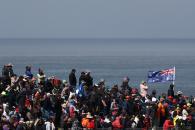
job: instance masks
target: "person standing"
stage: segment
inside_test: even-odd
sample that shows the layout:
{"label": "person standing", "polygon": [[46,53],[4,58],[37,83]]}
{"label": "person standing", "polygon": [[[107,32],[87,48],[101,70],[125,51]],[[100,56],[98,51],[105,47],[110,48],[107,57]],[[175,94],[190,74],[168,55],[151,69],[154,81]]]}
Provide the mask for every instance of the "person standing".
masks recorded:
{"label": "person standing", "polygon": [[74,69],[72,69],[69,75],[69,81],[70,85],[74,88],[76,87],[77,83],[76,74],[75,76],[76,70]]}
{"label": "person standing", "polygon": [[130,94],[132,90],[132,89],[129,85],[129,81],[130,81],[129,77],[125,76],[127,77],[124,77],[122,82],[121,89],[123,91],[128,90]]}
{"label": "person standing", "polygon": [[146,97],[146,96],[148,93],[148,87],[145,81],[142,81],[140,85],[140,94],[142,97]]}
{"label": "person standing", "polygon": [[37,76],[38,80],[38,84],[40,85],[44,85],[46,76],[45,75],[43,70],[39,68]]}
{"label": "person standing", "polygon": [[79,78],[79,85],[83,82],[87,81],[84,79],[86,79],[85,72],[81,72],[81,74]]}
{"label": "person standing", "polygon": [[85,80],[86,84],[88,87],[92,87],[93,85],[93,79],[91,75],[90,76],[90,71],[87,71],[85,75]]}
{"label": "person standing", "polygon": [[175,85],[171,84],[168,90],[168,96],[170,96],[174,97],[174,86]]}
{"label": "person standing", "polygon": [[11,85],[11,78],[14,74],[13,70],[12,66],[13,68],[13,64],[10,63],[5,65],[4,66],[2,70],[2,72],[3,82],[4,86],[9,85]]}

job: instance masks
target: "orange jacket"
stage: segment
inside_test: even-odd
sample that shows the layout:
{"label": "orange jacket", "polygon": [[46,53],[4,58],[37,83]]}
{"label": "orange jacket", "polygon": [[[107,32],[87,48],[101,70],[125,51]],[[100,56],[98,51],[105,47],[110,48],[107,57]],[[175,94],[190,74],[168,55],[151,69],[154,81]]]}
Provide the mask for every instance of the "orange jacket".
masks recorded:
{"label": "orange jacket", "polygon": [[157,112],[157,116],[159,120],[160,118],[160,116],[165,116],[165,108],[162,103],[159,103],[158,105]]}
{"label": "orange jacket", "polygon": [[89,123],[89,119],[85,118],[83,118],[81,122],[82,126],[82,127],[86,128],[88,123]]}

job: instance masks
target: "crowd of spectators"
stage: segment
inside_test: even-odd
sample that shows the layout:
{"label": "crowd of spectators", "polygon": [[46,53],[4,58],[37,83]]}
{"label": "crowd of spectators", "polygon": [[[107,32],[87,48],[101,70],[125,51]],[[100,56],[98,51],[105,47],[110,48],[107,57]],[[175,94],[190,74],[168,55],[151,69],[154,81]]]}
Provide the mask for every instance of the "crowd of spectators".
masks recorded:
{"label": "crowd of spectators", "polygon": [[25,74],[21,76],[14,73],[12,64],[6,64],[2,69],[2,75],[0,78],[0,129],[5,130],[57,130],[59,129],[64,130],[80,128],[86,129],[105,128],[115,129],[134,128],[140,128],[143,130],[147,130],[150,128],[156,130],[160,127],[166,130],[173,128],[183,129],[187,127],[195,130],[195,99],[191,96],[185,96],[182,91],[174,92],[174,86],[172,83],[167,93],[158,93],[157,97],[157,90],[152,90],[150,94],[148,92],[149,87],[147,86],[147,82],[143,81],[141,82],[139,87],[131,87],[129,84],[130,80],[128,76],[123,78],[121,86],[116,84],[109,88],[106,87],[104,78],[97,83],[93,83],[93,78],[89,71],[82,71],[77,81],[76,70],[72,69],[67,80],[61,80],[55,77],[47,77],[43,70],[40,68],[35,76],[31,71],[31,66],[26,66]]}

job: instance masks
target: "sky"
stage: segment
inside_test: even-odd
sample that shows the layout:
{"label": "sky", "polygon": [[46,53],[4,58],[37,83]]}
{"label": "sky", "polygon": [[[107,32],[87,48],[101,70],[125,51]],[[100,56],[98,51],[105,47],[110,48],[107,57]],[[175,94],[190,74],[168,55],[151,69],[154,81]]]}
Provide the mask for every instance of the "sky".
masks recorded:
{"label": "sky", "polygon": [[7,0],[0,0],[0,38],[76,38],[187,38],[195,39],[195,0],[124,0],[13,0],[15,1]]}

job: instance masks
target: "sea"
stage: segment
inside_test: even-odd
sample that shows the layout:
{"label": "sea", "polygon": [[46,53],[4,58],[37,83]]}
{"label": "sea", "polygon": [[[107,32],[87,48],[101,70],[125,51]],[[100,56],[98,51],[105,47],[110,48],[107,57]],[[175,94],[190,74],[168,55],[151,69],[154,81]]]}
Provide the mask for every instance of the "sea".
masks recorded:
{"label": "sea", "polygon": [[[124,76],[128,76],[130,79],[130,86],[135,87],[139,89],[139,85],[142,80],[148,81],[147,80],[148,71],[156,71],[175,67],[176,69],[175,92],[180,91],[189,96],[195,96],[195,39],[0,39],[0,68],[2,69],[3,65],[9,63],[13,64],[14,73],[20,75],[24,75],[26,65],[32,65],[32,73],[36,76],[39,67],[43,69],[47,77],[55,76],[63,80],[68,80],[68,76],[71,70],[75,67],[77,79],[79,78],[81,72],[86,70],[90,71],[95,83],[97,83],[103,78],[106,82],[106,87],[109,88],[116,84],[121,85]],[[155,89],[158,95],[163,93],[167,93],[169,86],[172,82],[165,83],[148,83],[149,88],[149,92]]]}

